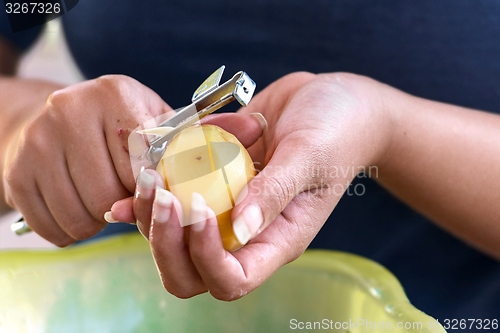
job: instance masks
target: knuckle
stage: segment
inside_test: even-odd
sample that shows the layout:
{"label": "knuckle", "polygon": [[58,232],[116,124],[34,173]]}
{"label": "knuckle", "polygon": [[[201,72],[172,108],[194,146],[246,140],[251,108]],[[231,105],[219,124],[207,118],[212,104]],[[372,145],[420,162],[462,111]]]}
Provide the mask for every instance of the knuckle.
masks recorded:
{"label": "knuckle", "polygon": [[192,261],[196,263],[202,263],[207,262],[207,257],[206,252],[207,254],[206,248],[208,245],[204,242],[197,242],[199,243],[194,242],[191,236],[189,236],[189,254],[191,258]]}
{"label": "knuckle", "polygon": [[113,85],[120,82],[124,80],[129,80],[127,79],[131,78],[125,75],[117,74],[107,74],[101,76],[96,79],[96,82],[102,84],[111,84]]}
{"label": "knuckle", "polygon": [[4,194],[5,202],[10,206],[16,208],[16,203],[15,205],[16,200],[21,198],[25,196],[29,191],[27,187],[28,182],[26,180],[27,176],[27,172],[20,172],[24,169],[20,169],[13,165],[5,171],[3,180],[4,188]]}
{"label": "knuckle", "polygon": [[6,189],[4,184],[4,186],[5,190],[3,195],[5,203],[10,207],[14,209],[18,209],[17,205],[16,204],[16,200],[15,195],[10,188]]}
{"label": "knuckle", "polygon": [[75,240],[69,237],[67,237],[59,239],[50,241],[55,245],[60,248],[64,248],[74,243],[75,241]]}
{"label": "knuckle", "polygon": [[76,107],[73,107],[79,103],[75,99],[75,94],[73,93],[73,89],[62,89],[54,92],[47,97],[46,103],[39,119],[47,121],[55,123],[66,122],[73,120],[73,113]]}
{"label": "knuckle", "polygon": [[165,288],[167,291],[178,298],[183,299],[188,299],[198,294],[195,293],[192,293],[186,290],[169,289]]}
{"label": "knuckle", "polygon": [[289,79],[295,81],[303,82],[308,81],[316,77],[317,77],[317,75],[310,72],[304,71],[298,71],[286,75],[284,78]]}
{"label": "knuckle", "polygon": [[287,264],[296,260],[304,253],[305,249],[304,249],[301,247],[293,246],[291,243],[288,247],[288,257]]}
{"label": "knuckle", "polygon": [[277,204],[277,207],[284,208],[291,200],[295,191],[294,188],[293,181],[287,177],[282,176],[278,177],[274,175],[267,177],[268,188],[271,192],[268,197],[272,197]]}
{"label": "knuckle", "polygon": [[93,221],[88,221],[81,223],[70,223],[65,226],[65,230],[70,236],[76,240],[84,240],[90,238],[95,235],[103,229],[104,229],[105,225],[104,223],[98,221],[92,220]]}
{"label": "knuckle", "polygon": [[134,80],[126,75],[113,74],[109,75],[105,75],[98,77],[95,81],[95,85],[98,89],[106,91],[110,91],[119,92],[123,90],[125,86],[131,83]]}
{"label": "knuckle", "polygon": [[16,207],[13,199],[12,195],[9,195],[11,194],[6,192],[4,196],[4,199],[7,205],[13,208],[15,208]]}
{"label": "knuckle", "polygon": [[[53,136],[56,133],[65,128],[70,124],[75,121],[73,114],[75,110],[74,106],[76,102],[72,96],[71,92],[65,89],[62,89],[54,92],[48,97],[44,108],[38,118],[29,126],[30,136],[34,139],[40,136],[46,137],[47,133]],[[31,142],[32,144],[36,142]]]}
{"label": "knuckle", "polygon": [[45,117],[43,111],[42,114],[35,118],[32,122],[28,123],[24,130],[23,134],[19,141],[20,147],[17,152],[16,157],[23,154],[29,155],[32,150],[36,151],[36,149],[41,147],[45,141],[46,133]]}
{"label": "knuckle", "polygon": [[15,190],[24,183],[21,181],[21,177],[19,173],[14,171],[16,170],[15,166],[11,166],[4,171],[4,176],[3,180],[4,184],[6,199],[10,199],[12,194],[10,193]]}
{"label": "knuckle", "polygon": [[247,289],[235,288],[230,289],[226,288],[222,288],[224,289],[217,289],[211,290],[209,291],[212,296],[213,297],[218,300],[229,302],[234,301],[242,297],[248,293]]}
{"label": "knuckle", "polygon": [[95,82],[97,86],[101,87],[112,88],[116,88],[119,84],[120,80],[118,79],[122,76],[118,75],[103,75],[95,79]]}
{"label": "knuckle", "polygon": [[46,101],[45,109],[46,108],[57,108],[66,104],[68,100],[68,94],[67,90],[63,89],[61,89],[55,91],[49,95]]}
{"label": "knuckle", "polygon": [[41,237],[60,248],[64,248],[76,242],[77,241],[65,232],[57,229],[52,229],[45,227],[41,224],[31,225],[30,226],[34,232],[35,232]]}
{"label": "knuckle", "polygon": [[195,296],[200,294],[206,292],[206,290],[207,289],[194,286],[195,287],[191,287],[175,284],[175,285],[170,282],[171,281],[167,281],[162,277],[162,283],[165,290],[171,294],[181,299],[188,299]]}

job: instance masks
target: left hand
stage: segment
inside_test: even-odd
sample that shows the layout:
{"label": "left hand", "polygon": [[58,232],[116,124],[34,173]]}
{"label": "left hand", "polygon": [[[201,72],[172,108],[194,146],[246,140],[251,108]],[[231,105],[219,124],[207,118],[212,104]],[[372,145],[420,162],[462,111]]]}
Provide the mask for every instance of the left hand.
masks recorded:
{"label": "left hand", "polygon": [[[148,238],[164,287],[175,296],[186,298],[208,291],[216,298],[226,300],[237,299],[259,286],[280,267],[300,256],[310,243],[328,217],[357,172],[355,168],[370,165],[376,161],[385,143],[384,138],[378,133],[384,133],[383,113],[378,113],[378,87],[383,85],[369,79],[349,74],[314,75],[306,73],[295,73],[278,80],[255,97],[252,103],[235,115],[214,115],[209,121],[237,134],[245,143],[256,165],[265,167],[250,181],[248,194],[237,205],[232,212],[233,228],[249,243],[232,254],[223,249],[216,220],[212,211],[200,200],[192,208],[192,216],[205,217],[205,221],[190,226],[189,245],[184,242],[184,231],[172,211],[181,212],[179,201],[165,190],[156,190],[156,201],[154,187],[162,185],[161,178],[151,170],[140,178],[132,210],[131,203],[119,202],[112,208],[114,218],[123,220],[137,218],[140,231]],[[268,121],[269,129],[258,141],[252,144],[256,137],[231,128],[239,122],[229,120],[256,112],[262,113]],[[348,171],[333,174],[334,169]]]}

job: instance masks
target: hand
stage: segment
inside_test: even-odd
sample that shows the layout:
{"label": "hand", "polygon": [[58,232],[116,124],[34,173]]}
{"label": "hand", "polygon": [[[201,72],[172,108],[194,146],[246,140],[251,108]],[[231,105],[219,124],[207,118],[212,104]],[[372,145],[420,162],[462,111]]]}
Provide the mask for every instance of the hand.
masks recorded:
{"label": "hand", "polygon": [[[348,74],[317,75],[299,73],[284,77],[257,95],[249,106],[239,112],[240,116],[256,112],[263,113],[269,124],[269,129],[249,150],[257,166],[263,166],[262,170],[249,184],[249,192],[233,210],[233,228],[243,242],[250,242],[232,254],[223,249],[214,214],[204,203],[203,199],[193,197],[192,216],[205,217],[204,221],[190,226],[189,244],[184,243],[184,229],[180,227],[178,217],[182,212],[178,200],[165,190],[153,188],[163,185],[159,175],[149,169],[141,178],[134,209],[140,222],[142,232],[148,239],[165,288],[176,296],[184,298],[208,291],[216,298],[226,300],[237,299],[262,284],[275,270],[298,257],[306,248],[321,227],[360,168],[375,161],[385,139],[376,133],[384,133],[384,122],[378,112],[377,83],[368,79]],[[228,122],[230,115],[218,115],[210,118],[209,122],[218,124],[231,132]],[[123,202],[114,205],[113,216],[125,218],[130,210],[122,209]],[[146,200],[140,199],[144,192]]]}
{"label": "hand", "polygon": [[19,130],[19,139],[12,139],[9,149],[11,153],[5,164],[4,186],[7,203],[21,212],[31,228],[40,235],[58,246],[66,246],[77,240],[90,238],[106,226],[103,216],[113,202],[132,195],[135,185],[127,149],[128,133],[145,121],[171,110],[153,91],[131,78],[124,76],[105,76],[94,80],[84,82],[55,92],[48,99],[42,111],[33,118],[23,131]]}

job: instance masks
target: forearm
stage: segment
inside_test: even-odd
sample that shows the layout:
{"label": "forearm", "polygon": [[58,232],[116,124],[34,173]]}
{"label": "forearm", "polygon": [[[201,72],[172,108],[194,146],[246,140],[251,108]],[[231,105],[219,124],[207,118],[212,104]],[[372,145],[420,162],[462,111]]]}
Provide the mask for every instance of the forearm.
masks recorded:
{"label": "forearm", "polygon": [[414,97],[384,86],[383,101],[391,122],[390,143],[379,162],[379,182],[402,200],[449,231],[477,247],[500,258],[500,116]]}
{"label": "forearm", "polygon": [[[48,96],[54,91],[61,88],[61,86],[53,83],[37,80],[30,80],[4,76],[0,76],[0,116],[2,120],[0,123],[0,171],[2,175],[5,167],[9,161],[9,157],[16,148],[21,133],[28,122],[42,110]],[[4,200],[4,187],[3,180],[0,184],[0,210],[6,210],[7,206]]]}

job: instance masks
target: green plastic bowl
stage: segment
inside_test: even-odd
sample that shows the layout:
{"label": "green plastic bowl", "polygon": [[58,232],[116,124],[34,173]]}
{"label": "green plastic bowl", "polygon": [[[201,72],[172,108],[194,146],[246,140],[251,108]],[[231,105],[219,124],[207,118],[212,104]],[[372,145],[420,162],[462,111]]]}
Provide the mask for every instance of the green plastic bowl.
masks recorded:
{"label": "green plastic bowl", "polygon": [[195,332],[286,332],[294,331],[365,332],[446,332],[437,321],[413,307],[409,302],[396,278],[382,266],[359,256],[340,252],[309,250],[296,261],[282,268],[258,289],[239,300],[232,302],[219,301],[206,294],[186,300],[179,299],[166,292],[161,285],[147,242],[138,234],[128,234],[65,249],[36,251],[0,251],[0,333],[44,332],[51,333],[99,333],[116,332],[120,333]]}

